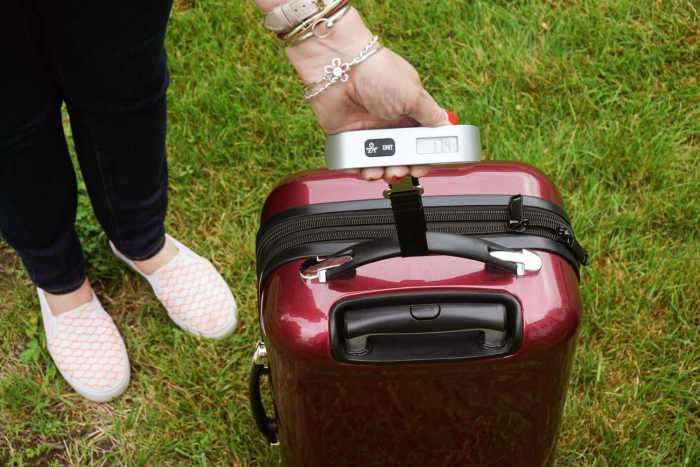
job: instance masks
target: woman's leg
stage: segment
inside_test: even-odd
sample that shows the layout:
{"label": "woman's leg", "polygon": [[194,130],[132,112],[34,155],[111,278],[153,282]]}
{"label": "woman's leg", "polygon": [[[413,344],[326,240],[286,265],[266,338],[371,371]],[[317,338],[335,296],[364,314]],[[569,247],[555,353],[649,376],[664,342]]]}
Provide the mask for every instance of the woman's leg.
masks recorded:
{"label": "woman's leg", "polygon": [[85,269],[81,246],[74,230],[77,200],[77,192],[75,175],[66,144],[61,119],[61,95],[51,76],[42,45],[43,34],[41,20],[37,13],[21,0],[10,0],[3,4],[0,16],[0,55],[3,59],[4,70],[0,75],[0,231],[8,243],[18,252],[33,282],[39,287],[53,294],[67,294],[81,287],[85,280]]}
{"label": "woman's leg", "polygon": [[38,11],[27,6],[25,0],[7,0],[0,8],[0,53],[6,67],[0,75],[0,229],[7,240],[20,254],[38,291],[48,351],[67,382],[82,395],[94,401],[105,401],[124,393],[130,378],[129,362],[124,343],[116,327],[95,296],[86,280],[82,250],[74,230],[77,202],[77,189],[74,171],[66,145],[61,118],[62,95],[52,78],[44,48],[43,19]]}
{"label": "woman's leg", "polygon": [[46,3],[47,30],[52,57],[65,95],[79,161],[96,216],[110,239],[122,253],[134,260],[146,260],[159,253],[165,242],[164,218],[167,206],[167,168],[165,150],[166,124],[166,91],[169,79],[164,46],[164,38],[172,0],[114,2],[110,0],[73,1]]}
{"label": "woman's leg", "polygon": [[207,337],[221,338],[233,332],[236,325],[236,302],[225,281],[208,261],[165,235],[164,221],[167,205],[167,168],[165,155],[167,71],[164,38],[172,0],[127,0],[120,2],[109,0],[71,0],[47,8],[53,57],[64,89],[79,160],[95,212],[119,256],[147,277],[172,320],[184,330]]}

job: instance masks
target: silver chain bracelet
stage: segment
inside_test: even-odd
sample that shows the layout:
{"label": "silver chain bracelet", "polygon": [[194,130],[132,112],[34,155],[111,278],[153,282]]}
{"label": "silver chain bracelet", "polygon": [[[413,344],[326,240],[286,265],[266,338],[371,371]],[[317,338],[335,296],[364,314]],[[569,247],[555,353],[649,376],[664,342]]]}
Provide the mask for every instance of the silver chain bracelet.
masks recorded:
{"label": "silver chain bracelet", "polygon": [[[318,96],[324,92],[330,87],[338,82],[346,82],[349,78],[347,73],[352,68],[366,60],[383,48],[381,45],[373,50],[369,50],[378,42],[379,37],[375,35],[367,46],[362,50],[358,56],[351,61],[346,63],[341,63],[340,58],[334,58],[331,63],[324,68],[325,75],[316,81],[305,86],[305,93],[304,98],[308,101]],[[317,91],[310,94],[310,90],[323,82],[327,83]]]}

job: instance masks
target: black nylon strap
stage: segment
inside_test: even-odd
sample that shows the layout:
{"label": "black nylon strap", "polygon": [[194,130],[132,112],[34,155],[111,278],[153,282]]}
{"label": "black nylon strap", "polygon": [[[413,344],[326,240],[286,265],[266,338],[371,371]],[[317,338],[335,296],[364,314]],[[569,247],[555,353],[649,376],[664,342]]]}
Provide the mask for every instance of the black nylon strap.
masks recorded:
{"label": "black nylon strap", "polygon": [[[419,256],[428,256],[428,248],[426,236],[426,224],[421,193],[417,190],[409,190],[407,191],[393,191],[389,196],[393,213],[401,251],[402,257]],[[417,180],[413,179],[413,184],[417,186]]]}

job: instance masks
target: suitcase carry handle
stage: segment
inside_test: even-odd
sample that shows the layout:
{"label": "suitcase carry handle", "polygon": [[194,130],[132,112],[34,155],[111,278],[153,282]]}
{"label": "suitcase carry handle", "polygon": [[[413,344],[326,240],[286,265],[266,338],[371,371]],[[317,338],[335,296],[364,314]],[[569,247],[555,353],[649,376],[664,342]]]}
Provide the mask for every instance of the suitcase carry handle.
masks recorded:
{"label": "suitcase carry handle", "polygon": [[468,361],[499,358],[516,353],[522,344],[523,319],[519,301],[511,294],[502,292],[429,290],[417,292],[392,292],[356,297],[340,301],[331,309],[329,317],[331,354],[335,360],[349,364],[372,365],[396,365]]}
{"label": "suitcase carry handle", "polygon": [[473,331],[483,331],[482,344],[485,348],[494,349],[503,347],[506,342],[507,319],[505,306],[501,303],[460,304],[456,303],[444,304],[391,306],[382,308],[380,313],[377,309],[355,310],[344,315],[344,330],[343,334],[346,352],[358,354],[369,351],[368,338],[376,336],[418,335]]}
{"label": "suitcase carry handle", "polygon": [[271,445],[278,445],[279,443],[277,420],[267,416],[262,399],[261,386],[261,378],[265,375],[270,375],[270,370],[267,365],[267,355],[264,343],[261,340],[257,345],[250,369],[249,380],[249,400],[253,417],[259,430]]}
{"label": "suitcase carry handle", "polygon": [[[479,261],[497,270],[522,276],[526,270],[538,270],[541,265],[541,261],[533,266],[525,263],[531,259],[536,263],[539,257],[535,254],[526,250],[521,254],[512,249],[502,247],[494,243],[475,237],[439,232],[426,232],[428,254],[443,255],[457,257]],[[304,278],[310,278],[309,272],[316,274],[323,282],[339,277],[361,266],[387,259],[402,256],[398,235],[395,234],[358,243],[328,257],[323,261],[301,272]],[[510,261],[496,256],[511,257]],[[522,255],[518,259],[512,256]]]}

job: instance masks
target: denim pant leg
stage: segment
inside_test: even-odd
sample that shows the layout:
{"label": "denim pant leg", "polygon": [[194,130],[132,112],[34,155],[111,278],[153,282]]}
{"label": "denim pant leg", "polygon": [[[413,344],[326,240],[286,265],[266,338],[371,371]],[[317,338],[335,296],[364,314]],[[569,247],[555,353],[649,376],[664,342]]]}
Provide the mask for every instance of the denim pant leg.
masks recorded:
{"label": "denim pant leg", "polygon": [[166,92],[169,80],[164,41],[172,0],[128,0],[117,2],[110,0],[44,2],[51,56],[64,92],[81,169],[97,217],[109,238],[122,253],[132,259],[142,260],[152,257],[163,247],[165,239],[164,219],[167,207],[167,168],[165,148],[166,126]]}
{"label": "denim pant leg", "polygon": [[82,249],[74,229],[77,201],[76,179],[64,136],[60,110],[62,101],[59,88],[53,80],[43,46],[43,24],[38,12],[22,0],[5,0],[0,7],[0,56],[3,60],[3,70],[0,74],[0,232],[7,242],[18,252],[32,280],[38,287],[53,293],[67,293],[78,288],[86,278]]}

